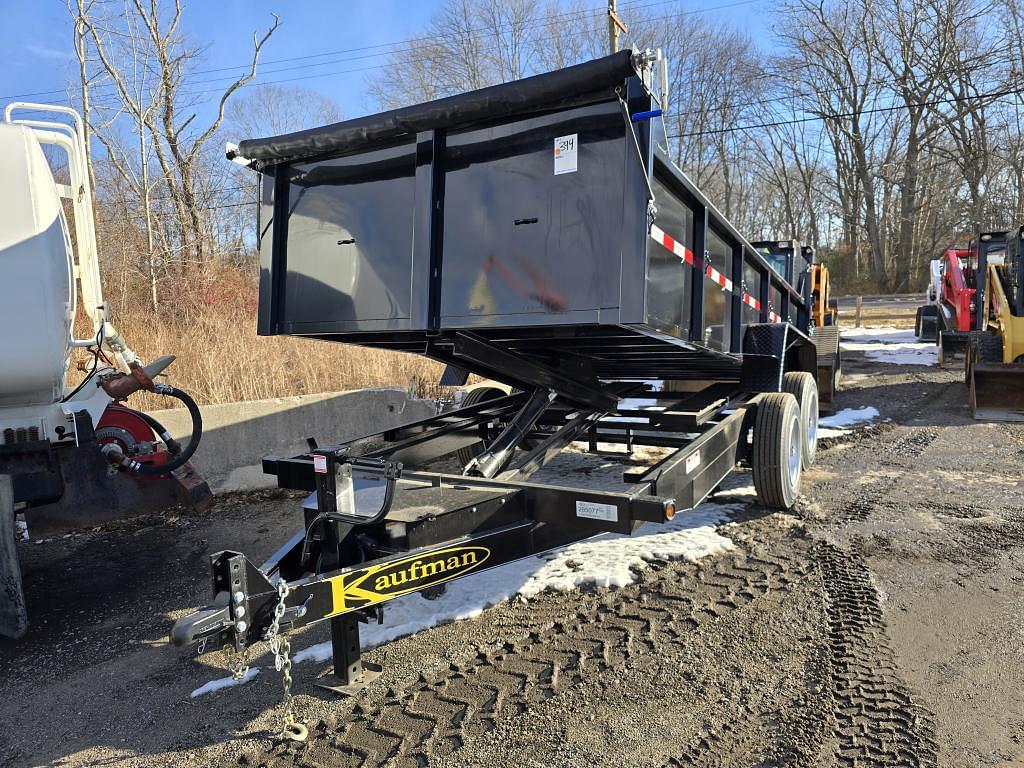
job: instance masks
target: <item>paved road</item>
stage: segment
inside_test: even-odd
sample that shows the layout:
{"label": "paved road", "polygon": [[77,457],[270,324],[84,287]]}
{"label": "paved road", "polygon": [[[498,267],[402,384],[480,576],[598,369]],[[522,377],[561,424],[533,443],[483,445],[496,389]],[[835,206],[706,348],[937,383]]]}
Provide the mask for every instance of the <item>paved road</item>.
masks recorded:
{"label": "paved road", "polygon": [[[923,296],[919,294],[897,294],[897,295],[863,296],[863,308],[873,311],[887,311],[896,312],[905,311],[910,312],[923,302]],[[838,298],[840,313],[854,313],[856,305],[856,296],[842,296]]]}

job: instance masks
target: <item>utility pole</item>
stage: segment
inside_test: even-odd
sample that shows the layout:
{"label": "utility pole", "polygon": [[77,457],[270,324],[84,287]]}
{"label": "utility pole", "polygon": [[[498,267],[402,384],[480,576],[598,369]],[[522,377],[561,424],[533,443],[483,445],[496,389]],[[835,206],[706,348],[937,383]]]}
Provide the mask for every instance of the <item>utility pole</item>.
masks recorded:
{"label": "utility pole", "polygon": [[617,14],[617,0],[608,0],[608,10],[607,8],[608,19],[609,41],[610,53],[615,54],[619,49],[619,32],[627,33],[628,29]]}

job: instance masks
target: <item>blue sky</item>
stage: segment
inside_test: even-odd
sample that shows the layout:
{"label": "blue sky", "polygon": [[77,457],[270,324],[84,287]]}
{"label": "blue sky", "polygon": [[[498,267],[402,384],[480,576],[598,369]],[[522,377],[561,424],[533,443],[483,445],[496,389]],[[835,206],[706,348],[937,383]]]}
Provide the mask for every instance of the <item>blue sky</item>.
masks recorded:
{"label": "blue sky", "polygon": [[[250,56],[252,31],[265,29],[274,11],[281,16],[282,24],[264,49],[261,81],[299,84],[322,92],[337,101],[347,118],[370,112],[372,106],[365,95],[366,77],[386,61],[387,45],[422,34],[429,18],[442,0],[194,0],[187,2],[184,29],[192,43],[208,46],[193,81],[204,81],[203,97],[214,100],[216,88],[237,70],[223,69],[244,64]],[[76,70],[71,47],[71,22],[63,0],[0,0],[5,18],[0,30],[0,48],[6,52],[4,68],[0,68],[0,105],[17,99],[66,104],[66,88]],[[620,5],[651,5],[649,13],[662,13],[676,4],[688,10],[704,10],[709,17],[727,19],[759,39],[765,35],[764,11],[772,0],[664,0],[620,0]],[[606,6],[605,0],[592,0],[587,4],[598,10]]]}

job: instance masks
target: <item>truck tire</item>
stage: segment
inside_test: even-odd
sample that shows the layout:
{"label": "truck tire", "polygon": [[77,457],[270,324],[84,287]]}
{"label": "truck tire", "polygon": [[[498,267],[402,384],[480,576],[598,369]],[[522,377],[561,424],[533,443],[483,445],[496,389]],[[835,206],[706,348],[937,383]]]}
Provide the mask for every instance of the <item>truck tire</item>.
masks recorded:
{"label": "truck tire", "polygon": [[800,409],[800,415],[802,435],[801,446],[801,463],[802,469],[806,470],[813,464],[816,453],[818,426],[819,401],[816,381],[813,375],[806,372],[788,372],[783,375],[782,390],[791,394],[795,397]]}
{"label": "truck tire", "polygon": [[793,506],[799,493],[801,470],[801,428],[800,409],[795,398],[787,392],[764,394],[760,396],[754,423],[751,465],[755,489],[758,499],[767,507],[779,510],[788,510]]}
{"label": "truck tire", "polygon": [[[505,396],[506,392],[496,387],[478,387],[468,392],[461,402],[461,406],[464,407]],[[464,467],[482,451],[484,447],[483,442],[477,442],[458,449],[457,458],[460,464]]]}

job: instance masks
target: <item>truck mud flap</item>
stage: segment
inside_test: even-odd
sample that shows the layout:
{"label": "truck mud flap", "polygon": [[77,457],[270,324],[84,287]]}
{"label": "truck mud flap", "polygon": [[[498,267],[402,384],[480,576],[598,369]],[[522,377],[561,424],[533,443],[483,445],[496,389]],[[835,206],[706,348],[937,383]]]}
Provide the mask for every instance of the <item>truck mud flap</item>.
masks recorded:
{"label": "truck mud flap", "polygon": [[817,327],[812,330],[811,337],[816,349],[817,359],[816,377],[819,397],[819,415],[832,415],[835,411],[834,397],[840,381],[841,369],[840,333],[837,325]]}
{"label": "truck mud flap", "polygon": [[941,368],[953,368],[964,367],[969,337],[968,334],[959,332],[940,331],[938,339],[938,361]]}
{"label": "truck mud flap", "polygon": [[16,539],[13,494],[11,478],[7,475],[0,475],[0,636],[16,639],[24,635],[28,627],[27,609],[24,597],[22,577]]}
{"label": "truck mud flap", "polygon": [[1014,422],[1024,422],[1024,364],[1005,364],[977,362],[971,368],[971,375],[969,385],[969,401],[972,414],[975,419],[987,421]]}

